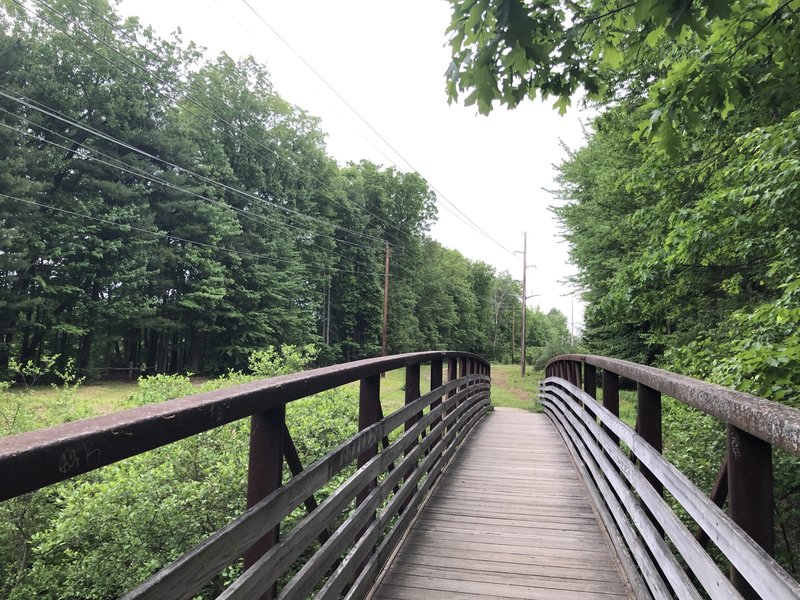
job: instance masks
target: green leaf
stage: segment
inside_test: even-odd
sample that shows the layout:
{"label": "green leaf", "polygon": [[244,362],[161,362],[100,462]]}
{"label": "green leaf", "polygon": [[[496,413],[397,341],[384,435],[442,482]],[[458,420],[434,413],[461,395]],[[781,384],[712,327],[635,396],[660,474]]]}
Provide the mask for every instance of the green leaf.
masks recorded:
{"label": "green leaf", "polygon": [[624,57],[623,53],[621,52],[615,47],[611,45],[606,45],[603,51],[603,63],[614,69],[618,68],[622,65]]}

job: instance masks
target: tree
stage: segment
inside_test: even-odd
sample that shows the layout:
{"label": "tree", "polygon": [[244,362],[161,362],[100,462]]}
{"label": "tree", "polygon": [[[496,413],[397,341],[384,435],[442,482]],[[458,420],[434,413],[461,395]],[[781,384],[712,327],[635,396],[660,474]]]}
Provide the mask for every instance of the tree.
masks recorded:
{"label": "tree", "polygon": [[536,2],[521,0],[451,0],[453,15],[449,30],[453,61],[447,72],[449,98],[453,100],[466,92],[466,104],[476,104],[481,113],[488,113],[496,99],[512,108],[528,97],[557,98],[555,105],[562,113],[579,92],[592,101],[608,102],[625,98],[646,97],[644,118],[638,123],[638,132],[646,132],[668,149],[674,147],[680,136],[703,129],[712,120],[725,120],[733,111],[749,104],[753,96],[768,97],[774,114],[784,114],[794,106],[794,92],[800,83],[798,26],[799,0],[751,2],[742,0],[732,2],[676,0],[604,0]]}

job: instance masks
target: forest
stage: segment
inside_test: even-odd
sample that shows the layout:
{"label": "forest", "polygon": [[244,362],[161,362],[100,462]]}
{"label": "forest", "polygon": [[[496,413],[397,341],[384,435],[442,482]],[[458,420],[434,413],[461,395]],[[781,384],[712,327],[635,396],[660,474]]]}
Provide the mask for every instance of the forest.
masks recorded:
{"label": "forest", "polygon": [[[12,376],[27,365],[39,365],[53,357],[58,370],[70,364],[83,376],[100,377],[132,366],[138,375],[186,372],[216,374],[246,366],[249,354],[271,345],[318,345],[320,365],[380,354],[385,254],[390,253],[388,353],[435,348],[459,348],[502,361],[515,358],[519,334],[520,288],[512,275],[443,247],[427,235],[437,211],[435,195],[422,177],[363,161],[340,166],[325,150],[325,134],[318,119],[283,100],[272,86],[267,69],[250,58],[237,61],[225,55],[210,57],[190,42],[162,39],[135,19],[123,20],[108,2],[59,0],[48,3],[3,2],[0,17],[0,219],[0,373]],[[566,321],[560,313],[530,310],[527,342],[539,354],[567,343]]]}
{"label": "forest", "polygon": [[473,2],[454,1],[450,40],[454,60],[448,72],[448,90],[452,100],[460,96],[486,114],[498,103],[513,107],[528,98],[555,98],[554,108],[565,111],[571,103],[587,102],[600,112],[587,128],[587,143],[560,165],[555,211],[561,221],[587,307],[584,338],[591,352],[665,367],[777,400],[797,403],[800,390],[800,166],[798,92],[800,88],[800,2],[624,1],[581,2],[579,11],[572,2],[547,2],[530,12],[525,1]]}

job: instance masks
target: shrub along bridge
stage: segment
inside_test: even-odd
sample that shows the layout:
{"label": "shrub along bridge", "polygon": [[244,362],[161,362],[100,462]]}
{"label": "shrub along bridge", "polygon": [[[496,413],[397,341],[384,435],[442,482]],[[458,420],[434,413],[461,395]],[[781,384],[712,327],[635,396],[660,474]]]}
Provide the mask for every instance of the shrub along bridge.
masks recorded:
{"label": "shrub along bridge", "polygon": [[[224,569],[244,556],[244,573],[227,588],[220,598],[364,598],[617,598],[799,598],[800,585],[773,560],[772,447],[800,455],[800,411],[758,398],[649,367],[595,356],[562,356],[550,363],[539,394],[546,414],[499,410],[489,413],[490,366],[476,355],[454,352],[427,352],[372,359],[289,375],[6,438],[0,441],[0,499],[10,498],[246,417],[252,419],[246,512],[128,594],[127,598],[191,598]],[[690,405],[726,423],[729,450],[709,499],[662,456],[661,393]],[[301,465],[285,421],[285,405],[295,399],[360,380],[359,433],[310,465]],[[406,368],[405,407],[384,417],[380,402],[380,373],[402,367]],[[618,419],[620,378],[637,388],[637,426],[634,430]],[[281,522],[299,506],[307,513],[290,531],[281,530]],[[324,498],[321,489],[347,468],[353,473]],[[430,393],[420,394],[420,365],[430,363]],[[670,508],[679,504],[693,523],[691,530]],[[282,482],[284,460],[293,476]],[[602,388],[602,404],[595,401],[598,381]],[[709,542],[719,551],[711,558]],[[721,510],[727,494],[728,513]]]}

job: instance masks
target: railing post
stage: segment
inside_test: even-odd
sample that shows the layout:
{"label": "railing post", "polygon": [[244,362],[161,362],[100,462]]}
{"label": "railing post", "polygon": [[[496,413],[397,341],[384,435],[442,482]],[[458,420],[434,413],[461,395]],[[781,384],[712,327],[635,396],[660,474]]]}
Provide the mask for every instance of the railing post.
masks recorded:
{"label": "railing post", "polygon": [[[619,417],[619,376],[603,368],[602,373],[602,396],[603,406],[615,416]],[[617,445],[620,440],[607,426],[603,425],[603,427]]]}
{"label": "railing post", "polygon": [[[285,425],[285,407],[282,406],[252,415],[250,433],[247,499],[247,508],[252,507],[280,487],[282,483],[283,459],[283,433]],[[244,553],[244,569],[246,570],[279,541],[280,523],[274,529],[265,535]],[[262,600],[274,598],[277,591],[274,585],[270,590],[262,596]]]}
{"label": "railing post", "polygon": [[[461,357],[459,360],[460,365],[459,372],[459,377],[463,377],[468,374],[469,359],[466,357]],[[460,385],[459,390],[463,390],[468,386],[465,384],[461,386]],[[463,403],[465,399],[463,399],[458,402],[459,405]]]}
{"label": "railing post", "polygon": [[[374,375],[361,379],[360,383],[359,398],[359,431],[363,430],[380,420],[381,416],[380,395],[380,381],[381,375]],[[365,464],[377,454],[378,443],[368,448],[358,456],[357,463],[359,468]],[[360,492],[357,496],[357,503],[360,505],[367,496],[376,483],[374,480],[370,485]]]}
{"label": "railing post", "polygon": [[584,366],[584,389],[587,394],[594,399],[596,399],[596,368],[594,365],[586,364]]}
{"label": "railing post", "polygon": [[[452,357],[447,360],[448,362],[447,381],[450,382],[455,381],[458,377],[458,358]],[[454,396],[458,391],[454,389],[449,392],[448,398]],[[443,414],[442,416],[444,417],[447,415]]]}
{"label": "railing post", "polygon": [[[421,395],[420,388],[420,363],[405,366],[405,404],[407,405],[418,399]],[[414,413],[404,424],[404,432],[409,430],[421,419],[421,413]],[[407,480],[416,467],[412,465],[403,475],[403,479]],[[407,455],[412,452],[417,442],[415,440],[408,448],[404,454]],[[404,512],[412,496],[409,496],[407,500],[401,506],[400,511]]]}
{"label": "railing post", "polygon": [[[728,488],[729,513],[732,519],[771,556],[774,556],[773,485],[772,450],[770,444],[732,425],[727,427]],[[737,571],[731,567],[730,578],[734,586],[747,599],[760,597]]]}
{"label": "railing post", "polygon": [[[660,453],[663,449],[661,409],[661,393],[641,383],[637,383],[637,411],[638,433],[656,450]],[[656,476],[649,471],[645,466],[640,465],[640,470],[658,494],[663,496],[663,486]]]}
{"label": "railing post", "polygon": [[[436,360],[432,360],[430,366],[431,370],[430,375],[430,389],[432,391],[441,386],[443,382],[443,360],[440,359]],[[430,406],[430,410],[436,409],[442,402],[444,398],[438,398],[432,402]],[[429,429],[432,430],[441,422],[441,416],[432,422]]]}

